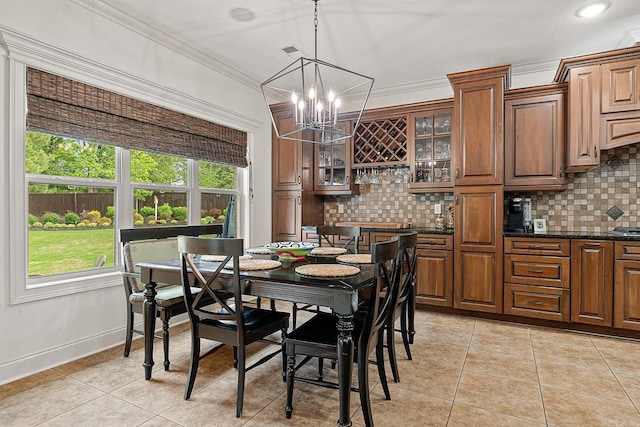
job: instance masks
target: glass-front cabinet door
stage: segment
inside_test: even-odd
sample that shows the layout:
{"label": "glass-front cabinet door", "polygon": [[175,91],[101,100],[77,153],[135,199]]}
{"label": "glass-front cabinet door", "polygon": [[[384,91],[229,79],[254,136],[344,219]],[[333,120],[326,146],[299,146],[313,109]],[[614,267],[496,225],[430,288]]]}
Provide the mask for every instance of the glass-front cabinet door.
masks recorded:
{"label": "glass-front cabinet door", "polygon": [[409,190],[413,192],[448,191],[453,188],[453,181],[451,175],[452,154],[451,147],[451,127],[452,111],[449,109],[415,113],[409,114],[409,157],[411,177]]}
{"label": "glass-front cabinet door", "polygon": [[351,194],[354,186],[351,175],[352,155],[351,139],[349,139],[327,144],[315,144],[316,148],[315,153],[315,179],[314,192],[318,194]]}

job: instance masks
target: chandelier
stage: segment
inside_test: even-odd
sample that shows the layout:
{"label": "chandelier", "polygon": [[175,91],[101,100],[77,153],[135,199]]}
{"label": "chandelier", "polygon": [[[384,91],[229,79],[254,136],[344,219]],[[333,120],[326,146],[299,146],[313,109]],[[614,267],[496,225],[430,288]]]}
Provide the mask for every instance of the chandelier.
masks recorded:
{"label": "chandelier", "polygon": [[[261,84],[261,89],[267,105],[277,137],[297,141],[317,143],[331,143],[352,137],[360,120],[370,94],[374,79],[318,59],[317,51],[318,39],[318,0],[312,0],[315,5],[314,17],[315,43],[314,59],[301,57]],[[291,104],[292,122],[280,125],[275,119],[269,105],[269,97],[287,101]],[[350,105],[359,105],[359,111],[351,129],[346,128],[340,122],[346,102]],[[358,111],[353,107],[352,112]]]}

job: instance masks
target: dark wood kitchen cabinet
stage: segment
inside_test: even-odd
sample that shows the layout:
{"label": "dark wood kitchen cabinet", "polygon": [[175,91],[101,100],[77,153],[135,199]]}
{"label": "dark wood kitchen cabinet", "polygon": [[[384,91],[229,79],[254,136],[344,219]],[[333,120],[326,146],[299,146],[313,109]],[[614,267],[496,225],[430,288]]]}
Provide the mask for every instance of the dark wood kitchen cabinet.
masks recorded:
{"label": "dark wood kitchen cabinet", "polygon": [[[328,195],[346,195],[359,193],[358,186],[354,183],[352,167],[353,152],[352,139],[349,138],[344,140],[328,144],[315,144],[314,163],[314,170],[315,174],[314,183],[314,192],[317,194]],[[346,121],[339,124],[344,127],[345,132],[350,132],[351,122]]]}
{"label": "dark wood kitchen cabinet", "polygon": [[[314,176],[314,144],[277,138],[273,130],[272,139],[272,241],[298,241],[302,239],[301,225],[317,225],[323,223],[323,201],[320,197],[313,194]],[[293,122],[288,104],[272,106],[274,113],[274,119],[279,122],[280,129],[293,128]]]}
{"label": "dark wood kitchen cabinet", "polygon": [[503,240],[502,236],[503,218],[503,189],[501,185],[495,186],[455,186],[455,197],[454,269],[454,308],[495,313],[502,313],[503,305]]}
{"label": "dark wood kitchen cabinet", "polygon": [[570,239],[505,237],[504,242],[504,279],[505,283],[504,296],[504,313],[509,314],[551,320],[570,321]]}
{"label": "dark wood kitchen cabinet", "polygon": [[564,125],[566,84],[512,90],[505,95],[505,191],[566,190],[564,169],[565,129]]}
{"label": "dark wood kitchen cabinet", "polygon": [[453,181],[451,175],[452,160],[453,156],[451,148],[451,131],[452,109],[431,110],[408,114],[409,128],[408,132],[409,138],[408,153],[411,178],[409,184],[409,191],[413,193],[421,192],[452,191],[453,187]]}
{"label": "dark wood kitchen cabinet", "polygon": [[567,148],[566,163],[568,172],[580,172],[592,169],[600,164],[600,151],[640,142],[640,46],[635,46],[564,59],[560,63],[554,82],[568,81]]}
{"label": "dark wood kitchen cabinet", "polygon": [[640,242],[622,241],[615,241],[614,306],[613,327],[640,331]]}
{"label": "dark wood kitchen cabinet", "polygon": [[[277,138],[274,129],[272,139],[272,186],[274,191],[281,190],[302,190],[303,185],[302,181],[303,165],[303,143],[296,141]],[[290,109],[284,109],[280,105],[272,107],[275,121],[276,121],[281,132],[286,132],[293,130],[294,124],[291,115]]]}
{"label": "dark wood kitchen cabinet", "polygon": [[569,73],[568,103],[568,118],[567,122],[568,128],[567,155],[567,170],[571,172],[580,172],[588,170],[599,165],[600,159],[600,150],[599,146],[600,136],[600,65],[589,65],[581,67],[572,68]]}
{"label": "dark wood kitchen cabinet", "polygon": [[578,239],[572,240],[571,253],[571,321],[603,326],[613,326],[613,278],[614,242],[601,240],[583,240]]}
{"label": "dark wood kitchen cabinet", "polygon": [[419,234],[418,237],[415,284],[416,292],[416,303],[448,307],[453,307],[453,236],[441,234]]}
{"label": "dark wood kitchen cabinet", "polygon": [[451,137],[454,155],[454,185],[494,185],[503,183],[504,157],[504,92],[509,84],[510,65],[447,75],[454,89],[453,127]]}

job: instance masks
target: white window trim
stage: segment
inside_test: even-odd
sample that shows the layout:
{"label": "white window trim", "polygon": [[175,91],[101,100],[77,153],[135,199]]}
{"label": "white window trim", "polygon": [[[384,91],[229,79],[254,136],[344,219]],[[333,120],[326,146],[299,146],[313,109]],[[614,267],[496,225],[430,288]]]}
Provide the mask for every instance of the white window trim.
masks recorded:
{"label": "white window trim", "polygon": [[[26,67],[30,66],[76,79],[179,111],[236,128],[250,133],[260,125],[258,121],[166,87],[127,74],[80,56],[66,52],[6,28],[0,27],[0,35],[8,60],[8,111],[6,116],[9,141],[9,173],[10,213],[12,218],[25,220],[16,222],[25,226],[9,226],[7,249],[9,253],[8,268],[10,303],[12,305],[116,286],[122,286],[120,251],[116,250],[116,267],[69,274],[58,280],[53,275],[50,281],[27,286],[28,234],[27,219],[28,209],[28,193],[24,144],[26,128]],[[115,202],[120,213],[116,222],[117,227],[128,228],[133,226],[133,218],[123,212],[133,212],[133,200],[131,186],[138,184],[129,182],[129,167],[116,169],[116,189]],[[233,194],[237,194],[238,237],[242,237],[248,224],[248,212],[244,212],[246,196],[247,170],[238,168],[237,185]],[[189,189],[179,188],[190,193],[189,224],[199,224],[200,192],[206,192],[212,189],[200,189],[191,184]],[[121,150],[121,164],[129,164],[129,152],[125,150]]]}

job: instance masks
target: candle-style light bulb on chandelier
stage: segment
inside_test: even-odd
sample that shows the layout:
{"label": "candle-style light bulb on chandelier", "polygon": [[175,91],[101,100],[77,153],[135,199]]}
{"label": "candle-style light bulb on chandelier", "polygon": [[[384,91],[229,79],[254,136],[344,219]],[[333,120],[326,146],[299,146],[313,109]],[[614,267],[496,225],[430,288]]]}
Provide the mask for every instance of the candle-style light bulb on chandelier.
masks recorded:
{"label": "candle-style light bulb on chandelier", "polygon": [[[281,138],[305,142],[322,143],[331,143],[352,137],[364,110],[373,85],[374,79],[318,59],[318,0],[312,0],[315,5],[314,15],[315,45],[314,59],[301,57],[260,85],[268,108],[270,98],[285,100],[291,104],[293,125],[280,126],[269,109],[276,135]],[[346,103],[351,106],[357,106],[359,111],[350,132],[341,123],[341,116]],[[351,112],[357,111],[356,107],[350,107]]]}

